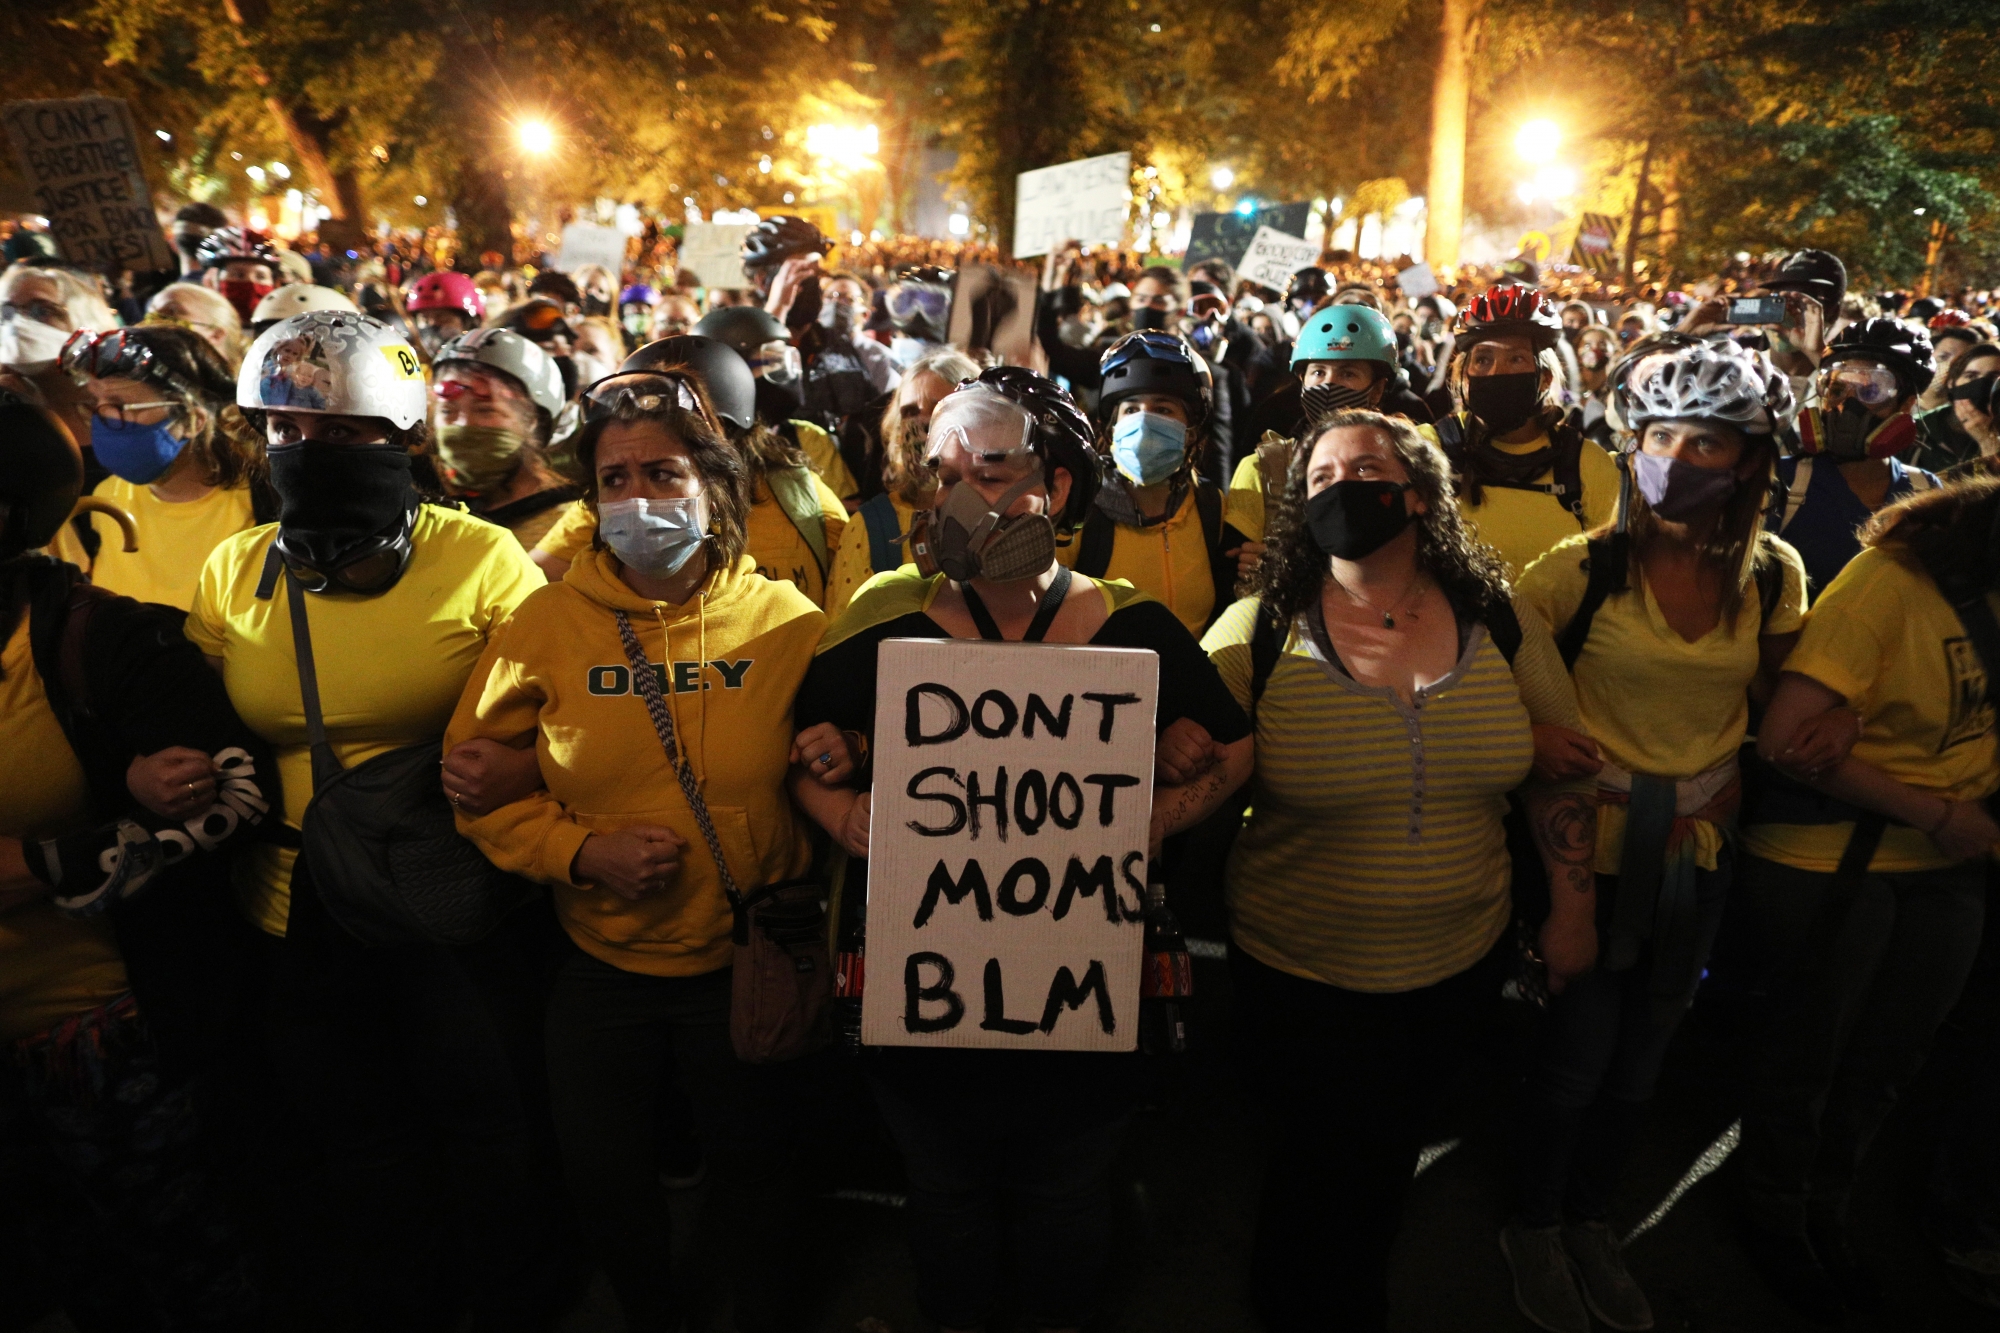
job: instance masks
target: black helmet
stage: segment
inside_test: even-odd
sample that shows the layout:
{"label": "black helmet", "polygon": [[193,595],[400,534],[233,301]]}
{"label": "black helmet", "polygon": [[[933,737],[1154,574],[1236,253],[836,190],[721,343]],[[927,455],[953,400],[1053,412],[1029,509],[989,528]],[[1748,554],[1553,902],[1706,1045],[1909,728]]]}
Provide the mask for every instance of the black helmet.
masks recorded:
{"label": "black helmet", "polygon": [[0,390],[0,561],[44,546],[56,536],[77,503],[84,481],[83,457],[71,434],[52,413],[5,390]]}
{"label": "black helmet", "polygon": [[1922,297],[1911,302],[1907,310],[1902,313],[1906,319],[1927,324],[1932,319],[1946,309],[1945,303],[1940,299],[1935,297]]}
{"label": "black helmet", "polygon": [[1331,293],[1331,285],[1327,273],[1318,267],[1307,267],[1295,272],[1288,283],[1284,298],[1287,306],[1297,302],[1316,304]]}
{"label": "black helmet", "polygon": [[216,268],[237,261],[255,262],[270,266],[275,274],[280,264],[278,253],[265,236],[249,229],[236,227],[223,227],[207,235],[201,242],[196,252],[197,261],[203,269]]}
{"label": "black helmet", "polygon": [[1101,478],[1090,422],[1068,393],[1052,380],[1022,367],[1004,365],[986,369],[976,380],[960,385],[961,390],[974,384],[995,391],[1026,410],[1035,423],[1031,446],[1050,469],[1061,467],[1071,475],[1071,491],[1064,512],[1051,516],[1059,531],[1070,531],[1081,525],[1094,502]]}
{"label": "black helmet", "polygon": [[717,415],[740,430],[749,431],[755,424],[756,381],[745,358],[729,345],[710,337],[688,334],[655,341],[637,350],[620,365],[618,374],[682,365],[702,381]]}
{"label": "black helmet", "polygon": [[1847,290],[1847,273],[1841,260],[1830,252],[1808,248],[1787,256],[1776,274],[1763,285],[1767,291],[1799,291],[1818,299],[1829,319],[1837,315]]}
{"label": "black helmet", "polygon": [[695,325],[692,332],[704,338],[714,339],[731,347],[747,360],[762,346],[772,341],[790,341],[790,330],[760,306],[723,306],[712,310]]}
{"label": "black helmet", "polygon": [[1841,361],[1863,357],[1876,360],[1895,371],[1904,394],[1918,393],[1929,383],[1935,371],[1935,360],[1931,340],[1926,332],[1894,318],[1873,317],[1850,324],[1835,335],[1826,352],[1822,365],[1829,366]]}
{"label": "black helmet", "polygon": [[1205,360],[1181,336],[1161,330],[1132,331],[1109,346],[1100,360],[1101,387],[1098,410],[1105,420],[1113,418],[1118,403],[1137,394],[1163,394],[1178,398],[1187,406],[1192,424],[1199,426],[1208,416],[1212,400],[1212,374]]}
{"label": "black helmet", "polygon": [[792,257],[815,253],[823,255],[832,253],[834,245],[814,224],[802,218],[789,215],[778,215],[761,220],[746,236],[741,248],[741,260],[745,270],[773,267]]}

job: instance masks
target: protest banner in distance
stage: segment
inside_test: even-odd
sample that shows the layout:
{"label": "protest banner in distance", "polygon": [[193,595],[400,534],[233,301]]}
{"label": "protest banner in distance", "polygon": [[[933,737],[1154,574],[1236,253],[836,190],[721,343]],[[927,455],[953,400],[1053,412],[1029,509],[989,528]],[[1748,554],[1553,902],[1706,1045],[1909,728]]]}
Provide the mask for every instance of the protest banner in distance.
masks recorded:
{"label": "protest banner in distance", "polygon": [[71,264],[101,271],[118,269],[178,271],[179,261],[156,216],[129,111],[123,99],[92,96],[74,99],[10,102],[0,111],[20,167],[63,258]]}
{"label": "protest banner in distance", "polygon": [[1192,218],[1188,247],[1180,262],[1183,272],[1202,260],[1219,258],[1233,266],[1253,240],[1259,227],[1268,227],[1289,236],[1302,236],[1308,224],[1312,206],[1305,201],[1264,207],[1247,214],[1233,211],[1196,213]]}
{"label": "protest banner in distance", "polygon": [[1046,254],[1066,240],[1075,240],[1086,246],[1118,246],[1123,244],[1130,197],[1130,152],[1118,152],[1026,172],[1018,175],[1013,257],[1019,259]]}
{"label": "protest banner in distance", "polygon": [[1437,293],[1440,287],[1434,272],[1427,263],[1418,263],[1399,271],[1396,281],[1404,296],[1413,300]]}
{"label": "protest banner in distance", "polygon": [[1279,292],[1284,292],[1293,274],[1316,263],[1320,254],[1319,244],[1280,232],[1268,226],[1260,225],[1237,266],[1238,276]]}
{"label": "protest banner in distance", "polygon": [[627,236],[619,228],[584,222],[573,222],[563,227],[561,248],[551,266],[561,272],[572,273],[583,266],[595,264],[609,270],[615,283],[619,282],[626,252]]}
{"label": "protest banner in distance", "polygon": [[1133,1051],[1138,1037],[1146,871],[1159,665],[1149,650],[893,638],[880,644],[872,799],[862,1040],[874,1045]]}
{"label": "protest banner in distance", "polygon": [[749,284],[744,274],[740,257],[743,240],[752,229],[753,223],[687,223],[679,248],[678,267],[692,271],[703,287],[729,289],[747,288]]}

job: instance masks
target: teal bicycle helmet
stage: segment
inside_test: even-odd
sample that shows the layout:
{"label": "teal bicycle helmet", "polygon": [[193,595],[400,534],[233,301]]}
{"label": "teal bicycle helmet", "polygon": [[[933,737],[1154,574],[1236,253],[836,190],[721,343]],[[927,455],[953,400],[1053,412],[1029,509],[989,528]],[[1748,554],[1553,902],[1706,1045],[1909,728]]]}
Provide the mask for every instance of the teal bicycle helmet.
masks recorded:
{"label": "teal bicycle helmet", "polygon": [[1293,349],[1291,366],[1296,374],[1304,365],[1316,361],[1361,360],[1379,363],[1388,374],[1394,374],[1397,362],[1397,343],[1394,329],[1387,317],[1370,307],[1358,305],[1331,305],[1307,315]]}

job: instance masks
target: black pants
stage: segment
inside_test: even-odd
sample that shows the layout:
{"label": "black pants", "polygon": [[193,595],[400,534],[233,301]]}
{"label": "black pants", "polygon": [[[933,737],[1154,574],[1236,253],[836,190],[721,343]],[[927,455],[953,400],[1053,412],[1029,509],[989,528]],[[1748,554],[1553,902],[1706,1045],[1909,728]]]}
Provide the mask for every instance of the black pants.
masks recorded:
{"label": "black pants", "polygon": [[469,1308],[478,1330],[530,1329],[546,1316],[553,1222],[532,1147],[531,1118],[496,998],[475,981],[474,955],[506,951],[520,933],[536,938],[548,909],[535,902],[512,914],[489,941],[465,950],[431,944],[368,949],[331,922],[304,870],[294,876],[287,938],[269,942],[271,1041],[280,1081],[325,1164],[328,1252],[322,1258],[328,1320],[337,1328],[426,1331],[449,1327]]}
{"label": "black pants", "polygon": [[1281,973],[1231,948],[1239,1052],[1251,1089],[1265,1112],[1269,1153],[1252,1259],[1252,1300],[1257,1313],[1274,1333],[1383,1329],[1388,1321],[1387,1269],[1418,1154],[1437,1106],[1468,1067],[1474,1046],[1498,1002],[1502,960],[1498,950],[1467,971],[1415,991],[1382,994],[1351,991]]}
{"label": "black pants", "polygon": [[[871,1079],[877,1103],[904,1160],[910,1193],[910,1232],[920,1308],[936,1324],[959,1329],[986,1327],[998,1302],[1002,1255],[1013,1258],[1022,1311],[1043,1329],[1083,1324],[1096,1303],[1111,1247],[1110,1172],[1128,1120],[1123,1114],[1082,1114],[1037,1080],[999,1088],[973,1108],[955,1096],[922,1103],[888,1080]],[[1006,1061],[1012,1052],[981,1052],[987,1059]]]}
{"label": "black pants", "polygon": [[1753,915],[1767,956],[1773,960],[1766,1023],[1750,1065],[1740,1155],[1746,1211],[1754,1225],[1786,1234],[1843,1223],[1849,1191],[1874,1135],[1922,1062],[1934,1034],[1957,1000],[1980,945],[1985,877],[1980,863],[1933,871],[1865,875],[1845,908],[1835,893],[1835,878],[1748,856],[1740,868],[1738,901]]}
{"label": "black pants", "polygon": [[670,1260],[671,1221],[659,1178],[662,1119],[684,1105],[691,1110],[709,1168],[711,1209],[702,1244],[703,1260],[685,1265],[692,1271],[734,1270],[735,1323],[740,1330],[781,1329],[794,1268],[791,1193],[797,1179],[799,1069],[789,1065],[751,1066],[736,1060],[728,1033],[731,975],[728,969],[696,977],[657,977],[621,970],[570,945],[556,976],[547,1018],[547,1060],[564,1173],[586,1241],[610,1278],[631,1333],[672,1333],[690,1310],[690,1298],[675,1288]]}
{"label": "black pants", "polygon": [[2000,1250],[2000,1136],[1993,1131],[2000,1122],[2000,910],[1996,910],[1996,894],[2000,894],[2000,868],[1987,864],[1987,912],[1980,953],[1958,1005],[1941,1032],[1932,1072],[1936,1077],[1935,1118],[1932,1127],[1936,1144],[1925,1207],[1925,1222],[1934,1238],[1959,1250]]}

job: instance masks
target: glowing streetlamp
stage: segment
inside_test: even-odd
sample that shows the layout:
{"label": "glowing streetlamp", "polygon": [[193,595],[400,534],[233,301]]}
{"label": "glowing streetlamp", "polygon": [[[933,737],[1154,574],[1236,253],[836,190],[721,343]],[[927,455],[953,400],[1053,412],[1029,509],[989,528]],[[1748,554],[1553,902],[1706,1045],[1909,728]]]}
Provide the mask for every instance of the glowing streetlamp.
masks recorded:
{"label": "glowing streetlamp", "polygon": [[806,148],[810,154],[835,167],[854,169],[869,165],[879,150],[879,128],[873,124],[859,127],[828,124],[808,126],[806,133]]}
{"label": "glowing streetlamp", "polygon": [[1563,136],[1560,126],[1550,119],[1536,119],[1524,123],[1517,132],[1514,145],[1517,155],[1529,163],[1540,165],[1552,162],[1561,146]]}
{"label": "glowing streetlamp", "polygon": [[1227,191],[1232,185],[1235,178],[1233,170],[1226,166],[1218,166],[1210,172],[1210,181],[1212,188],[1218,191]]}
{"label": "glowing streetlamp", "polygon": [[520,145],[525,152],[535,155],[543,155],[553,150],[555,136],[553,128],[543,120],[527,120],[518,123],[517,130]]}

